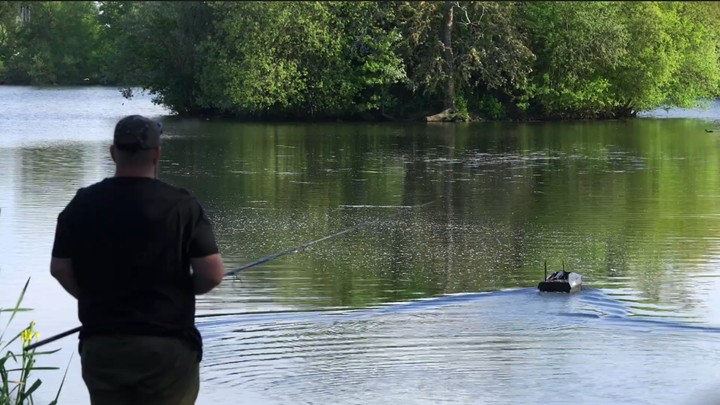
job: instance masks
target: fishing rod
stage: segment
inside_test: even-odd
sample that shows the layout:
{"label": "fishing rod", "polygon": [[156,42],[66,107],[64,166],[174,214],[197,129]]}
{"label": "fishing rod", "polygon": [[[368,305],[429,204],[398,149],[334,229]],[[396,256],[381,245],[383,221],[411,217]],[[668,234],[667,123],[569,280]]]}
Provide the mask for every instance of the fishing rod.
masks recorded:
{"label": "fishing rod", "polygon": [[[374,221],[369,220],[364,222],[327,236],[298,246],[294,248],[287,249],[259,259],[224,273],[223,277],[234,275],[244,270],[273,260],[285,255],[303,251],[313,245],[323,241],[343,235],[368,225]],[[72,329],[28,345],[24,349],[24,351],[29,351],[80,331],[83,327],[79,326]],[[420,205],[404,207],[409,209],[416,208],[423,208],[437,201],[433,200]],[[401,211],[395,215],[400,215]]]}

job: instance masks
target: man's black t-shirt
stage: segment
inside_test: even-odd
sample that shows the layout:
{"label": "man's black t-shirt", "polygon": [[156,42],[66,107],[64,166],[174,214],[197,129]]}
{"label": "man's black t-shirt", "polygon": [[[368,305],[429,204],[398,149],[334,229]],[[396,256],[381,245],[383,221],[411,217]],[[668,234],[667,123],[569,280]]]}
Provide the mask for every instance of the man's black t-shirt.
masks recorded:
{"label": "man's black t-shirt", "polygon": [[78,301],[79,318],[83,326],[79,339],[98,334],[123,334],[177,336],[187,340],[202,354],[201,337],[194,324],[195,300],[189,259],[218,253],[212,227],[195,197],[187,191],[155,179],[139,177],[113,177],[79,190],[74,198],[59,215],[52,255],[58,258],[71,258],[75,275],[80,291]]}

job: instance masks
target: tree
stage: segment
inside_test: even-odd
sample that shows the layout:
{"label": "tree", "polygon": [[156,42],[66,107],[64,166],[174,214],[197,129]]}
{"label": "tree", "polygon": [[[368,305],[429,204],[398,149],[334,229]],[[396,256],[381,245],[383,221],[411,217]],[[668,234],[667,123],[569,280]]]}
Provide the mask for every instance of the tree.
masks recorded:
{"label": "tree", "polygon": [[453,17],[453,10],[455,5],[451,1],[446,0],[443,14],[442,39],[444,62],[444,73],[446,85],[445,96],[445,109],[455,112],[456,107],[455,98],[456,98],[455,89],[454,61],[452,43]]}
{"label": "tree", "polygon": [[30,17],[24,22],[8,22],[12,17],[4,12],[3,24],[9,28],[4,30],[4,38],[0,57],[5,63],[5,79],[10,82],[25,84],[79,84],[96,81],[99,62],[97,51],[99,44],[98,40],[97,9],[94,2],[15,2],[10,7],[10,13],[23,7]]}
{"label": "tree", "polygon": [[0,83],[4,82],[6,66],[6,62],[11,52],[12,47],[11,42],[16,30],[16,22],[17,14],[19,11],[19,4],[16,2],[0,2]]}
{"label": "tree", "polygon": [[207,59],[199,79],[203,90],[198,99],[201,105],[219,110],[224,113],[249,117],[273,117],[316,118],[346,116],[382,108],[388,104],[390,98],[387,87],[405,78],[402,60],[394,54],[392,48],[399,37],[393,29],[383,27],[390,11],[383,3],[261,2],[246,3],[220,3],[212,5],[218,15],[212,36],[202,47]]}
{"label": "tree", "polygon": [[212,27],[214,16],[212,8],[206,2],[143,2],[136,5],[115,5],[106,8],[115,24],[105,28],[107,33],[117,35],[117,45],[114,49],[116,60],[121,62],[120,71],[114,71],[114,75],[128,85],[139,85],[155,96],[154,100],[181,114],[196,115],[205,113],[206,109],[198,104],[197,97],[201,91],[198,79],[202,67],[207,61],[201,51],[201,47]]}
{"label": "tree", "polygon": [[609,92],[611,74],[628,52],[625,45],[630,39],[630,35],[620,19],[621,10],[617,3],[607,2],[535,2],[524,5],[521,14],[529,33],[530,45],[538,57],[533,67],[532,81],[526,89],[526,97],[532,100],[532,114],[546,117],[565,118],[573,114],[581,116],[591,116],[609,108],[614,108]]}
{"label": "tree", "polygon": [[720,6],[707,2],[491,2],[483,1],[403,2],[139,2],[117,1],[85,2],[0,2],[0,82],[20,84],[109,84],[142,87],[155,96],[154,100],[181,114],[226,116],[257,119],[414,118],[467,121],[472,115],[488,118],[612,118],[633,116],[639,111],[665,106],[689,107],[720,94]]}
{"label": "tree", "polygon": [[98,51],[102,62],[99,72],[101,83],[125,86],[136,86],[145,81],[141,77],[146,70],[141,68],[142,63],[134,52],[137,42],[142,40],[135,35],[136,25],[141,18],[139,11],[143,3],[138,2],[119,1],[100,1],[98,5],[98,16],[97,20],[99,25],[101,46]]}
{"label": "tree", "polygon": [[[451,106],[459,101],[464,105],[479,107],[482,96],[492,93],[502,95],[509,99],[514,98],[514,90],[524,82],[530,71],[528,67],[534,57],[514,16],[517,2],[403,2],[398,7],[398,23],[402,30],[404,39],[400,52],[406,62],[413,93],[417,93],[426,100],[426,107],[439,106],[431,100],[445,100],[443,106]],[[454,103],[450,103],[449,98],[454,92]]]}
{"label": "tree", "polygon": [[526,104],[533,116],[552,119],[577,118],[610,118],[634,116],[637,112],[667,105],[688,106],[695,105],[700,98],[712,96],[718,92],[719,70],[717,22],[709,17],[708,11],[718,7],[710,3],[658,2],[530,2],[523,7],[521,16],[530,39],[530,46],[538,56],[533,68],[532,79],[524,91]]}

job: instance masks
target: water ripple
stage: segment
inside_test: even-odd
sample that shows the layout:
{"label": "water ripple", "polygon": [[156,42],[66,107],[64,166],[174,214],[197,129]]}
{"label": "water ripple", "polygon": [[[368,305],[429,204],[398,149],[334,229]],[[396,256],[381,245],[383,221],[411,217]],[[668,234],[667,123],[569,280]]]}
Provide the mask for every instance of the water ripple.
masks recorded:
{"label": "water ripple", "polygon": [[[649,333],[666,335],[645,360],[649,369],[663,363],[662,349],[671,346],[676,352],[687,344],[686,333],[710,333],[705,342],[720,348],[720,328],[704,325],[693,325],[675,321],[650,319],[628,315],[626,305],[598,290],[590,290],[574,295],[559,294],[545,295],[533,289],[511,289],[497,292],[456,294],[355,310],[254,314],[241,314],[204,318],[198,325],[206,340],[206,357],[203,368],[213,389],[272,390],[270,396],[280,403],[291,398],[309,403],[321,403],[332,398],[343,403],[361,403],[368,393],[386,392],[396,399],[409,379],[426,388],[419,391],[426,397],[412,396],[420,402],[476,401],[454,391],[473,380],[491,378],[507,388],[517,385],[521,379],[531,378],[526,383],[543,385],[534,376],[544,375],[549,367],[559,376],[554,364],[591,357],[610,358],[607,352],[635,343],[640,336]],[[602,369],[621,368],[622,364],[598,362],[594,364]],[[652,379],[659,384],[666,379],[660,373]],[[605,379],[594,373],[595,386]],[[440,381],[447,385],[430,391]],[[523,393],[509,396],[521,401]],[[601,402],[603,395],[595,392],[595,398]],[[698,359],[687,352],[684,357]],[[596,339],[603,335],[603,345]],[[567,403],[578,396],[570,395]]]}

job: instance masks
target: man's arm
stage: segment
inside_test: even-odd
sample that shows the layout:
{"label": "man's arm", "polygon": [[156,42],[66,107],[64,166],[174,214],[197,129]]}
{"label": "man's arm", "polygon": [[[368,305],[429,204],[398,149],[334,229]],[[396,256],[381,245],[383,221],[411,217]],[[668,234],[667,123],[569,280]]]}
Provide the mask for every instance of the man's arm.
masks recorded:
{"label": "man's arm", "polygon": [[194,224],[192,237],[189,248],[190,262],[193,272],[193,276],[194,293],[197,295],[205,294],[221,283],[224,273],[224,269],[223,262],[216,243],[213,228],[202,207],[197,200],[194,200],[193,209]]}
{"label": "man's arm", "polygon": [[205,294],[221,283],[224,273],[224,268],[222,259],[219,253],[215,253],[204,257],[196,258],[191,258],[191,264],[193,271],[193,275],[194,293],[197,295]]}
{"label": "man's arm", "polygon": [[79,288],[76,279],[71,257],[75,247],[73,231],[71,232],[69,207],[75,200],[76,196],[71,202],[58,216],[53,246],[51,255],[50,272],[53,277],[56,278],[63,288],[70,294],[77,299],[79,296]]}
{"label": "man's arm", "polygon": [[51,275],[56,278],[63,288],[70,294],[77,299],[79,296],[79,288],[75,276],[71,258],[62,258],[52,257],[50,267]]}

